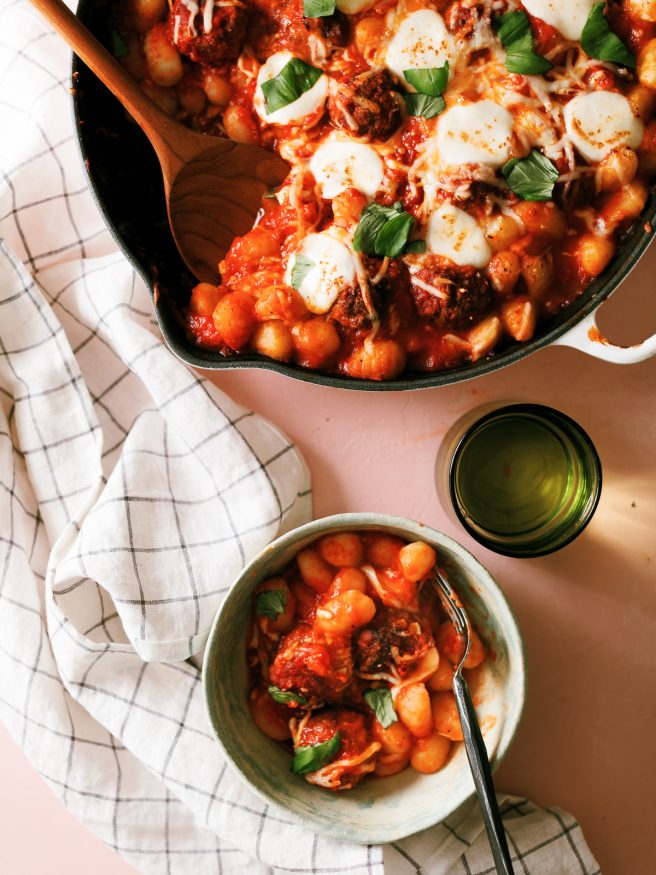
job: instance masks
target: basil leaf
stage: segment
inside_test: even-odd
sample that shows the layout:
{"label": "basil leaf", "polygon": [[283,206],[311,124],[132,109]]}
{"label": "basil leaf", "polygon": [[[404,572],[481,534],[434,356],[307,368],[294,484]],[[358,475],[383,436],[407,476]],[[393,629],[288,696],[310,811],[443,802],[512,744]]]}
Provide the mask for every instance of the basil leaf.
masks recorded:
{"label": "basil leaf", "polygon": [[542,74],[551,69],[553,65],[546,59],[534,53],[525,53],[507,52],[505,66],[507,71],[527,75],[533,75]]}
{"label": "basil leaf", "polygon": [[409,213],[401,212],[384,224],[377,235],[375,246],[377,254],[390,257],[397,257],[402,254],[414,224],[414,218]]}
{"label": "basil leaf", "polygon": [[581,35],[581,47],[590,58],[613,62],[625,66],[634,68],[636,64],[635,56],[631,53],[617,35],[611,31],[608,21],[604,14],[605,2],[599,2],[593,6],[591,10]]}
{"label": "basil leaf", "polygon": [[278,200],[277,195],[281,188],[281,186],[277,186],[268,189],[263,196],[263,199],[271,199]]}
{"label": "basil leaf", "polygon": [[364,697],[367,704],[375,714],[377,721],[386,729],[398,720],[394,707],[392,696],[390,691],[387,687],[365,690]]}
{"label": "basil leaf", "polygon": [[274,589],[268,591],[260,592],[256,597],[256,613],[261,616],[274,620],[285,611],[287,604],[287,595],[285,591],[281,589]]}
{"label": "basil leaf", "polygon": [[304,16],[312,18],[330,16],[335,12],[336,4],[335,0],[304,0]]}
{"label": "basil leaf", "polygon": [[321,70],[313,67],[298,58],[292,58],[275,77],[262,83],[261,88],[265,100],[266,112],[270,114],[292,103],[314,86],[322,74]]}
{"label": "basil leaf", "polygon": [[506,51],[506,59],[505,66],[508,71],[528,75],[540,74],[548,71],[553,66],[550,61],[535,53],[533,49],[533,37],[529,19],[525,12],[515,11],[504,14],[499,20],[498,35]]}
{"label": "basil leaf", "polygon": [[522,46],[526,46],[526,37],[529,36],[530,41],[527,48],[532,51],[532,33],[529,20],[526,14],[521,11],[517,11],[504,14],[498,20],[498,35],[507,51],[512,45]]}
{"label": "basil leaf", "polygon": [[420,116],[428,119],[433,118],[443,112],[446,107],[445,99],[441,96],[433,97],[420,93],[404,93],[403,96],[408,114],[412,116]]}
{"label": "basil leaf", "polygon": [[434,97],[440,97],[448,84],[449,72],[449,66],[448,61],[441,67],[437,68],[416,68],[403,71],[404,76],[408,83],[414,87],[418,93]]}
{"label": "basil leaf", "polygon": [[354,236],[353,245],[355,250],[371,255],[396,257],[402,253],[414,224],[414,219],[410,214],[403,211],[400,201],[391,208],[375,203],[370,204],[363,210]]}
{"label": "basil leaf", "polygon": [[341,745],[341,735],[339,731],[327,741],[316,745],[300,747],[296,749],[295,754],[290,767],[292,772],[296,774],[303,774],[315,771],[319,769],[327,763],[333,760]]}
{"label": "basil leaf", "polygon": [[396,213],[395,209],[388,208],[378,204],[372,203],[363,209],[355,232],[353,244],[356,251],[361,251],[370,254],[375,254],[375,245],[378,234],[382,229],[389,218],[392,218]]}
{"label": "basil leaf", "polygon": [[559,172],[552,162],[537,150],[533,150],[527,158],[523,159],[514,158],[507,162],[501,170],[502,174],[506,179],[511,190],[524,200],[533,201],[545,201],[551,199],[555,183],[559,177]]}
{"label": "basil leaf", "polygon": [[412,241],[407,244],[404,251],[406,253],[418,254],[422,254],[426,252],[426,241],[420,239],[418,240]]}
{"label": "basil leaf", "polygon": [[285,691],[274,685],[269,685],[268,690],[269,694],[274,701],[281,704],[287,704],[294,703],[303,706],[308,705],[308,700],[305,698],[291,691]]}
{"label": "basil leaf", "polygon": [[127,44],[120,34],[116,30],[112,30],[111,35],[111,51],[114,57],[119,60],[125,57],[129,54],[129,49]]}
{"label": "basil leaf", "polygon": [[315,262],[307,256],[301,255],[294,255],[294,264],[291,273],[291,284],[294,289],[299,290],[304,279],[308,272],[315,266]]}
{"label": "basil leaf", "polygon": [[522,159],[516,157],[511,159],[501,168],[501,173],[507,180],[512,170]]}

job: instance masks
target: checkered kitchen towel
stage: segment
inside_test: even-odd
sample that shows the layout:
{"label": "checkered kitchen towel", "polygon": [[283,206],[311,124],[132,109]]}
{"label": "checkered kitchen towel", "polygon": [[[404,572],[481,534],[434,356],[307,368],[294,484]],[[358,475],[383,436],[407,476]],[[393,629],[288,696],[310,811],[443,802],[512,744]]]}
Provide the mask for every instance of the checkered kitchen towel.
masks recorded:
{"label": "checkered kitchen towel", "polygon": [[[301,873],[488,873],[493,871],[477,808],[470,803],[441,826],[386,848],[341,845],[310,833],[251,794],[224,763],[207,729],[196,660],[221,596],[245,561],[276,535],[310,517],[309,475],[298,452],[275,427],[242,408],[179,363],[161,343],[143,284],[116,249],[87,190],[71,127],[67,51],[25,0],[0,0],[0,515],[0,713],[11,733],[68,808],[140,871],[165,875],[290,872]],[[555,809],[543,811],[524,800],[505,799],[504,812],[518,872],[590,875],[599,871],[574,819]]]}

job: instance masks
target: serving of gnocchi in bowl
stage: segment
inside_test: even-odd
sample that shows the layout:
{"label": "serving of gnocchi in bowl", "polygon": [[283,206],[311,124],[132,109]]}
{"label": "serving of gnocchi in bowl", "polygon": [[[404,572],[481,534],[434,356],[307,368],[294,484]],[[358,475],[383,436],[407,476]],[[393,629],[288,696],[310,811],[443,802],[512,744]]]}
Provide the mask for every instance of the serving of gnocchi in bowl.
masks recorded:
{"label": "serving of gnocchi in bowl", "polygon": [[488,572],[460,544],[421,523],[382,514],[352,513],[322,518],[293,530],[269,545],[244,568],[221,606],[210,633],[203,666],[203,680],[207,711],[212,730],[229,763],[252,789],[269,802],[285,808],[311,829],[344,840],[368,844],[397,840],[442,821],[473,795],[474,790],[451,689],[454,664],[458,662],[460,643],[429,581],[435,566],[447,574],[467,610],[476,634],[464,669],[493,768],[500,764],[517,730],[525,697],[525,662],[521,634],[505,598]]}

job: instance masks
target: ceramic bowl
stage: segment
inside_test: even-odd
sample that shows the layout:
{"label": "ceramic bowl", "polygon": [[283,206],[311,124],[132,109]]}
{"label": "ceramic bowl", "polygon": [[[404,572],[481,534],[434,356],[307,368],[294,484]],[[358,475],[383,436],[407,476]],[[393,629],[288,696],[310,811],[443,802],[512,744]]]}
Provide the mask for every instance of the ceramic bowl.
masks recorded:
{"label": "ceramic bowl", "polygon": [[474,788],[463,744],[457,744],[445,768],[432,775],[419,774],[410,768],[392,777],[369,779],[349,791],[333,792],[318,788],[290,772],[291,755],[284,747],[266,737],[254,724],[247,705],[248,678],[245,638],[251,610],[253,588],[262,580],[277,573],[305,546],[327,532],[345,530],[383,531],[411,541],[422,539],[434,547],[492,656],[481,669],[475,697],[477,712],[494,769],[501,762],[517,730],[525,698],[525,661],[521,635],[508,603],[492,577],[467,550],[445,535],[412,520],[372,513],[349,513],[320,519],[290,531],[269,545],[245,567],[222,604],[211,630],[203,666],[203,681],[207,710],[212,730],[227,759],[253,791],[269,802],[286,809],[307,827],[337,839],[360,843],[381,843],[398,840],[442,821],[473,794]]}

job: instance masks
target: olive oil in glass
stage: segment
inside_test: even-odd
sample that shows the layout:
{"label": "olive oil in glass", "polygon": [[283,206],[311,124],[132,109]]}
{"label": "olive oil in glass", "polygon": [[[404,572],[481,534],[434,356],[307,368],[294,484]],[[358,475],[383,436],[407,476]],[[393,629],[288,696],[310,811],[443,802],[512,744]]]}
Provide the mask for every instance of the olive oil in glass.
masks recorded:
{"label": "olive oil in glass", "polygon": [[559,549],[579,534],[592,516],[598,502],[601,485],[601,470],[598,456],[587,434],[572,419],[557,411],[541,405],[517,404],[491,410],[472,424],[470,415],[467,424],[458,423],[446,438],[441,451],[441,465],[448,479],[449,500],[456,517],[475,538],[497,552],[515,556],[539,556]]}

